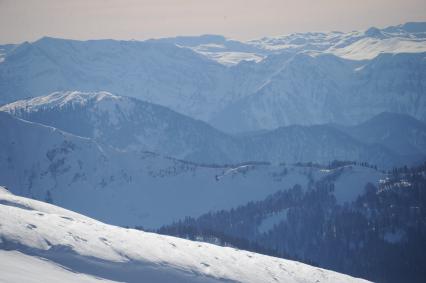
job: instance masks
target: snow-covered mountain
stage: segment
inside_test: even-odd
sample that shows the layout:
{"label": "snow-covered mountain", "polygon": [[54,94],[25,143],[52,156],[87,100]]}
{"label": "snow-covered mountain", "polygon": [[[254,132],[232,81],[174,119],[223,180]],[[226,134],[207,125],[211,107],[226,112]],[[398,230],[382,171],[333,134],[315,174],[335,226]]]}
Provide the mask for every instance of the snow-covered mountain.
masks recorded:
{"label": "snow-covered mountain", "polygon": [[[424,95],[426,76],[426,53],[416,53],[414,54],[384,54],[367,61],[351,61],[327,54],[317,55],[299,54],[289,57],[274,74],[269,77],[265,83],[252,93],[229,105],[210,120],[211,124],[218,128],[229,132],[248,131],[263,129],[271,129],[281,126],[297,124],[306,125],[329,123],[357,124],[383,112],[391,112],[407,114],[422,121],[426,121],[426,99]],[[266,60],[258,65],[267,64]]]}
{"label": "snow-covered mountain", "polygon": [[210,60],[187,48],[182,48],[170,43],[147,41],[142,42],[134,41],[101,40],[85,41],[77,41],[44,37],[36,42],[30,43],[26,42],[17,46],[6,54],[3,61],[0,65],[0,103],[9,102],[31,96],[37,96],[56,91],[68,90],[95,91],[107,90],[113,93],[141,98],[145,100],[166,106],[178,111],[195,117],[206,118],[214,111],[232,99],[229,84],[230,78],[227,74],[227,68],[222,65]]}
{"label": "snow-covered mountain", "polygon": [[188,47],[196,52],[225,65],[235,65],[243,61],[252,61],[259,62],[270,55],[280,53],[284,51],[292,53],[307,52],[317,52],[333,54],[343,58],[358,60],[372,59],[382,53],[411,53],[426,52],[426,47],[425,43],[426,35],[426,23],[420,22],[411,22],[403,24],[389,27],[381,29],[372,27],[364,31],[338,32],[339,31],[323,32],[313,32],[299,33],[277,36],[269,36],[244,42],[241,42],[218,35],[186,36],[171,38],[159,39],[159,41],[178,44],[180,46]]}
{"label": "snow-covered mountain", "polygon": [[[306,187],[309,182],[326,178],[334,173],[319,167],[292,165],[272,165],[265,163],[254,162],[237,165],[203,165],[181,161],[145,151],[126,151],[115,149],[86,137],[81,137],[44,125],[19,119],[0,111],[0,182],[9,187],[16,194],[50,202],[109,223],[132,226],[139,225],[149,228],[154,228],[188,216],[196,217],[206,212],[232,208],[253,201],[259,200],[279,190],[290,188],[296,184]],[[367,182],[376,183],[384,176],[381,172],[371,168],[361,172],[354,167],[338,177],[340,184],[335,186],[336,195],[347,196],[352,201]]]}
{"label": "snow-covered mountain", "polygon": [[176,44],[176,45],[189,48],[202,55],[221,64],[228,66],[232,66],[244,61],[251,61],[258,62],[264,59],[268,55],[272,53],[271,51],[266,48],[255,47],[255,45],[226,38],[220,35],[203,35],[199,36],[181,36],[170,38],[165,38],[153,40],[154,41],[166,42]]}
{"label": "snow-covered mountain", "polygon": [[0,281],[13,282],[57,282],[58,278],[67,282],[98,282],[108,280],[126,282],[288,282],[368,282],[363,280],[296,262],[267,256],[241,250],[186,240],[107,225],[82,215],[45,203],[12,195],[5,188],[0,188]]}
{"label": "snow-covered mountain", "polygon": [[57,91],[75,90],[84,91],[107,91],[115,94],[133,97],[168,107],[178,112],[210,123],[222,130],[236,132],[251,130],[268,129],[295,124],[306,125],[337,122],[351,124],[362,122],[384,111],[407,114],[426,122],[424,91],[426,78],[425,56],[426,48],[426,25],[422,23],[409,23],[383,29],[371,28],[365,31],[296,34],[242,42],[218,36],[181,37],[142,41],[125,41],[103,40],[82,41],[48,38],[43,38],[35,42],[0,47],[0,103],[7,103],[28,97],[33,97]]}
{"label": "snow-covered mountain", "polygon": [[266,37],[256,40],[252,40],[247,43],[261,49],[277,51],[300,52],[312,51],[317,52],[330,53],[343,58],[358,60],[372,59],[382,53],[411,53],[426,52],[426,47],[425,43],[426,35],[426,23],[422,22],[411,22],[382,29],[372,27],[364,31],[353,31],[345,33],[336,31],[328,32],[318,32],[298,33],[287,35],[271,37]]}
{"label": "snow-covered mountain", "polygon": [[289,126],[262,133],[236,137],[223,133],[200,121],[195,120],[172,111],[167,108],[126,97],[116,96],[106,92],[93,93],[71,92],[59,92],[45,96],[19,101],[0,107],[0,111],[4,111],[26,120],[52,126],[78,136],[87,137],[121,150],[136,150],[151,151],[176,158],[203,163],[237,163],[249,161],[265,161],[277,163],[316,162],[325,164],[334,160],[352,160],[361,162],[365,161],[382,166],[390,166],[403,163],[411,163],[412,158],[401,159],[399,148],[386,149],[379,144],[364,143],[363,139],[357,139],[348,135],[344,132],[326,125],[310,126]]}
{"label": "snow-covered mountain", "polygon": [[31,121],[51,126],[79,136],[92,138],[122,150],[140,150],[156,152],[165,155],[188,160],[215,163],[235,162],[237,160],[243,160],[236,140],[203,122],[192,119],[161,106],[141,101],[133,98],[118,96],[105,92],[86,93],[73,91],[75,92],[59,92],[31,99],[19,101],[0,107],[0,111],[5,111],[18,117]]}

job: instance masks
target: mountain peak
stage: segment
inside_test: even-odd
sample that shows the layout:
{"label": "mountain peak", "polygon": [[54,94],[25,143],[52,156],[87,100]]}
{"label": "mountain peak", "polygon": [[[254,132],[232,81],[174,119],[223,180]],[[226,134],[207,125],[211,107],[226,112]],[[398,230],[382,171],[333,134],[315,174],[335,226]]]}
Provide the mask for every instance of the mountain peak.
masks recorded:
{"label": "mountain peak", "polygon": [[66,91],[65,91],[60,92],[54,92],[48,95],[44,96],[37,97],[25,100],[20,100],[10,104],[0,107],[2,111],[12,112],[16,109],[24,109],[32,111],[36,110],[41,107],[60,108],[71,105],[75,106],[78,105],[87,105],[91,101],[95,102],[99,102],[109,100],[113,100],[117,101],[122,98],[105,91],[95,92]]}
{"label": "mountain peak", "polygon": [[419,34],[426,33],[426,22],[406,22],[408,23],[401,24],[394,26],[390,26],[383,29],[384,32],[391,33],[397,33],[395,34],[405,33],[414,34],[417,38]]}
{"label": "mountain peak", "polygon": [[426,22],[408,22],[402,25],[401,24],[401,28],[408,32],[416,33],[425,32],[426,32]]}
{"label": "mountain peak", "polygon": [[375,27],[373,27],[369,28],[369,29],[365,31],[365,35],[369,37],[377,38],[381,39],[385,37],[383,33],[382,34],[381,30]]}

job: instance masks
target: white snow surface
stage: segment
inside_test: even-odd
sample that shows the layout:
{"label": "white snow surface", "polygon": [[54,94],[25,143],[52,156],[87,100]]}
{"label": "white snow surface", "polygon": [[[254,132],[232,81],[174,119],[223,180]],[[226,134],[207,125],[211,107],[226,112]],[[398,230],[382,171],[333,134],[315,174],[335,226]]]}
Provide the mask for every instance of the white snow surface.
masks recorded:
{"label": "white snow surface", "polygon": [[96,102],[102,102],[106,100],[113,101],[125,100],[125,97],[116,96],[108,92],[103,91],[97,92],[89,92],[71,91],[66,92],[54,92],[50,94],[45,96],[41,96],[33,98],[26,100],[20,100],[4,106],[8,110],[13,112],[14,110],[24,108],[28,111],[37,111],[41,108],[60,108],[71,105],[71,106],[78,105],[84,106],[88,104],[92,99]]}
{"label": "white snow surface", "polygon": [[296,262],[229,248],[129,229],[111,226],[67,210],[48,204],[14,195],[4,189],[0,190],[0,249],[0,258],[4,259],[0,265],[0,282],[31,282],[31,278],[43,278],[43,282],[56,282],[59,278],[70,281],[74,279],[79,282],[95,282],[97,278],[128,282],[299,282],[368,282],[363,280]]}
{"label": "white snow surface", "polygon": [[226,66],[231,66],[236,65],[242,61],[252,61],[257,63],[263,60],[264,58],[265,57],[260,54],[245,52],[210,52],[194,50],[197,52],[209,58],[210,59],[217,61],[217,62]]}
{"label": "white snow surface", "polygon": [[[48,95],[31,98],[27,100],[19,100],[7,105],[0,107],[1,111],[3,111],[15,114],[20,111],[24,110],[28,113],[33,112],[38,112],[44,110],[62,110],[65,108],[72,108],[88,106],[89,104],[93,105],[92,113],[103,117],[107,114],[109,124],[113,126],[117,125],[120,119],[118,114],[128,116],[131,114],[134,107],[133,101],[126,97],[122,96],[117,96],[106,91],[92,92],[68,91],[64,92],[54,92]],[[118,108],[120,109],[120,113],[116,113]]]}
{"label": "white snow surface", "polygon": [[389,53],[393,54],[400,53],[415,53],[426,52],[426,45],[425,41],[411,41],[403,39],[395,38],[382,39],[370,38],[364,38],[348,46],[341,48],[332,47],[328,51],[333,54],[343,58],[355,60],[368,60],[372,59],[376,57],[382,53]]}
{"label": "white snow surface", "polygon": [[73,283],[77,282],[82,283],[87,283],[116,282],[96,277],[75,272],[51,261],[39,257],[27,255],[17,251],[0,250],[0,279],[2,283],[19,283],[23,282],[27,283],[54,282],[58,282],[59,278],[61,283]]}
{"label": "white snow surface", "polygon": [[[365,186],[367,183],[371,183],[376,186],[378,185],[378,180],[383,177],[384,174],[378,171],[374,170],[370,168],[354,166],[348,166],[333,170],[335,172],[339,170],[341,171],[338,178],[336,178],[335,187],[334,193],[338,204],[343,204],[346,202],[351,203],[349,202],[355,201],[357,197],[365,192]],[[374,182],[371,180],[377,180]]]}

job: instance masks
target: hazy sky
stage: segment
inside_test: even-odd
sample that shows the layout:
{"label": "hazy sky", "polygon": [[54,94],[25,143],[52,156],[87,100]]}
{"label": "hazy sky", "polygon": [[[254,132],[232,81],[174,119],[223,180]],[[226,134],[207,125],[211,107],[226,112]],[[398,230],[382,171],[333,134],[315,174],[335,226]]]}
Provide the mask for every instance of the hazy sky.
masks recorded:
{"label": "hazy sky", "polygon": [[382,27],[412,21],[426,21],[426,0],[261,0],[257,1],[247,0],[170,0],[74,0],[0,0],[0,43],[15,43],[25,41],[33,41],[43,36],[82,39],[112,38],[119,39],[143,39],[178,35],[221,34],[238,39],[250,39],[270,35],[288,34],[293,32],[339,30],[344,31],[366,28],[372,26]]}

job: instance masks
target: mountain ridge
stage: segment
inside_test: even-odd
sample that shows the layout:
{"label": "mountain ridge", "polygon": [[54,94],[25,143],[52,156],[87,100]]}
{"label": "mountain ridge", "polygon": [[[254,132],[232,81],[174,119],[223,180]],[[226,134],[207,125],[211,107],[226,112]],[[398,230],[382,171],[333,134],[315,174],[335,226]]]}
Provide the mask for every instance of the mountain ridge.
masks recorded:
{"label": "mountain ridge", "polygon": [[[426,41],[421,23],[403,25],[381,29],[373,28],[360,32],[300,33],[286,36],[265,38],[257,41],[241,42],[218,36],[182,37],[137,41],[99,40],[82,41],[46,38],[4,49],[0,66],[0,104],[7,103],[31,96],[38,96],[57,91],[77,90],[84,91],[108,91],[118,95],[134,97],[168,107],[175,111],[212,124],[223,131],[246,131],[268,129],[294,124],[342,123],[355,124],[385,111],[407,114],[426,122],[424,94]],[[301,110],[309,114],[304,116],[299,114]],[[224,121],[220,117],[229,117]]]}
{"label": "mountain ridge", "polygon": [[180,159],[201,163],[239,163],[249,161],[264,161],[278,163],[314,162],[327,163],[337,159],[342,160],[365,161],[382,166],[410,162],[410,159],[401,159],[396,148],[382,148],[380,144],[372,145],[341,130],[327,125],[282,127],[259,134],[244,136],[234,136],[222,132],[205,123],[177,113],[164,107],[125,97],[116,96],[106,92],[93,93],[75,92],[59,92],[45,96],[16,102],[0,107],[0,111],[5,111],[21,118],[49,125],[80,136],[88,137],[122,150],[141,150],[154,152]]}

